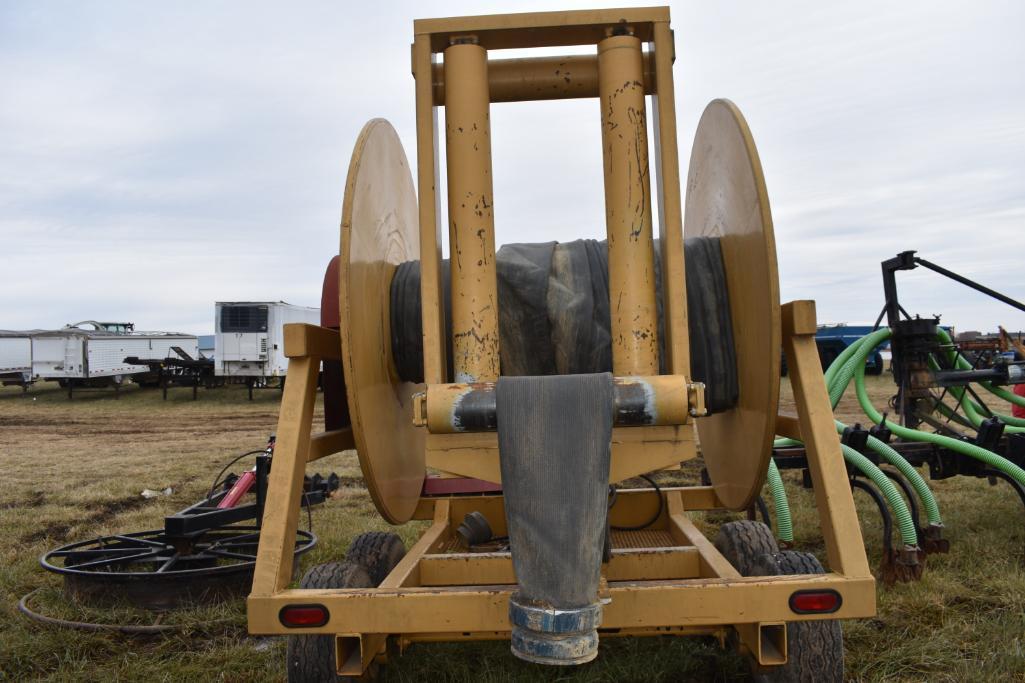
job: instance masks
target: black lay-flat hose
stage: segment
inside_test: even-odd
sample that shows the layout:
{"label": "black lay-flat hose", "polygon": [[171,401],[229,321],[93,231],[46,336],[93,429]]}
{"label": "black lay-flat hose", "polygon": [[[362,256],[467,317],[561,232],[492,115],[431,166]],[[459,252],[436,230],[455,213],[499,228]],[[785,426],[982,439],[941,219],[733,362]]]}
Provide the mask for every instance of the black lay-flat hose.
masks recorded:
{"label": "black lay-flat hose", "polygon": [[[511,244],[503,246],[495,255],[498,284],[501,371],[504,376],[529,376],[610,372],[612,368],[607,245],[604,241],[578,240],[569,243]],[[693,238],[685,243],[687,299],[692,378],[706,385],[706,406],[711,414],[734,407],[739,392],[732,325],[725,272],[718,238]],[[391,351],[400,379],[415,383],[423,381],[422,322],[419,261],[398,264],[390,288]],[[655,267],[661,368],[665,372],[664,323],[660,260],[656,241]],[[448,260],[442,262],[442,296],[446,303],[450,295],[450,272]],[[451,359],[451,319],[449,307],[445,304],[447,351]]]}

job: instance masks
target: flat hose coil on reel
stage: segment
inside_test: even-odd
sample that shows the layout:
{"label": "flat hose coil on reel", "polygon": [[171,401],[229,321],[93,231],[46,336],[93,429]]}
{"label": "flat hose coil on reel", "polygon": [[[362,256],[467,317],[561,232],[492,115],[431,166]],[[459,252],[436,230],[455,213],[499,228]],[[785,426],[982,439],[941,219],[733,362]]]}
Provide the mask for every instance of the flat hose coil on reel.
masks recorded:
{"label": "flat hose coil on reel", "polygon": [[[498,285],[501,368],[503,376],[532,376],[612,372],[607,242],[588,239],[565,243],[509,244],[499,248],[496,258]],[[698,237],[687,240],[685,246],[692,379],[705,384],[708,413],[718,413],[735,406],[739,389],[726,278],[718,238]],[[390,288],[391,351],[401,380],[417,383],[423,381],[422,322],[419,260],[398,264]],[[660,258],[656,240],[656,294],[661,358],[665,358]],[[442,261],[442,283],[446,301],[450,290],[449,261]],[[447,339],[451,340],[451,318],[446,316]]]}

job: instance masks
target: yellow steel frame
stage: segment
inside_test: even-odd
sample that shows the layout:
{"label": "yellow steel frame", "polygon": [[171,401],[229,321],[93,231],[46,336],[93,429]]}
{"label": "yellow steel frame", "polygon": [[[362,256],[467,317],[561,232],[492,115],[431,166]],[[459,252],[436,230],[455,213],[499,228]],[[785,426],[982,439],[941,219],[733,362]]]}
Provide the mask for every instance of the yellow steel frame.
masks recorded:
{"label": "yellow steel frame", "polygon": [[[655,139],[655,197],[659,207],[667,374],[687,376],[690,366],[687,332],[681,196],[672,65],[675,57],[668,7],[531,13],[415,21],[411,68],[416,80],[417,149],[424,371],[427,386],[443,384],[448,378],[444,321],[445,303],[440,285],[441,243],[437,105],[445,105],[448,116],[453,99],[460,104],[459,113],[466,111],[465,100],[474,100],[478,120],[486,124],[486,103],[599,96],[601,81],[598,54],[487,61],[487,94],[461,81],[462,98],[454,96],[444,82],[446,70],[436,57],[469,41],[486,52],[499,49],[596,45],[608,39],[610,27],[627,26],[646,48],[640,69],[643,93],[651,96]],[[684,425],[613,429],[611,477],[615,481],[675,465],[696,456],[695,434],[689,421]],[[427,432],[425,464],[436,471],[494,481],[500,481],[496,433],[442,434]],[[459,145],[452,146],[451,129],[446,135],[448,146],[449,219],[461,212],[451,201],[453,181],[463,183],[466,169],[490,169],[490,151],[484,168],[480,155],[463,154]],[[494,278],[493,270],[472,281],[453,282],[453,290],[480,301],[478,312],[491,309],[485,304]],[[614,349],[615,358],[628,357],[633,363],[618,361],[616,374],[644,374],[652,369],[637,360],[638,349]],[[654,293],[654,278],[649,269],[635,268],[624,271],[636,280],[625,289]],[[632,258],[613,246],[610,232],[610,262]],[[493,237],[492,219],[488,210],[479,229]],[[645,172],[631,195],[648,195]],[[491,339],[493,322],[474,332],[483,339]],[[459,234],[453,227],[451,237],[453,252],[458,248]],[[463,363],[464,354],[456,348],[457,363]],[[460,327],[453,309],[453,326],[458,331]],[[466,316],[478,323],[487,316]],[[456,367],[457,382],[464,368]],[[460,154],[459,161],[453,165],[453,154]],[[484,344],[476,352],[488,352]]]}
{"label": "yellow steel frame", "polygon": [[[387,636],[397,636],[402,641],[508,638],[508,600],[515,587],[510,554],[451,552],[455,527],[467,512],[479,510],[494,524],[496,534],[505,534],[502,495],[423,498],[414,517],[433,522],[378,589],[311,590],[288,588],[292,580],[291,540],[297,529],[303,476],[307,462],[354,446],[349,429],[313,434],[313,409],[316,398],[316,370],[321,360],[340,357],[337,331],[301,324],[286,326],[285,351],[290,360],[268,493],[269,505],[265,512],[252,593],[248,599],[249,628],[252,633],[277,634],[321,633],[337,635],[340,672],[358,676],[375,657],[383,655]],[[800,300],[783,306],[784,346],[795,397],[797,416],[780,415],[779,433],[805,441],[830,571],[822,575],[742,578],[685,513],[722,508],[711,486],[664,489],[665,511],[651,528],[669,533],[671,544],[656,547],[616,549],[604,572],[611,602],[603,608],[603,635],[635,635],[713,633],[732,626],[743,644],[763,665],[785,662],[785,622],[810,619],[867,617],[875,614],[875,583],[869,569],[828,402],[814,338],[816,328],[813,302]],[[834,589],[843,597],[841,609],[830,615],[796,615],[787,608],[791,593],[807,589]],[[630,525],[649,517],[655,505],[652,490],[624,490],[612,512],[613,524]],[[288,629],[277,618],[282,607],[301,603],[323,604],[330,612],[330,621],[320,628]]]}
{"label": "yellow steel frame", "polygon": [[[250,632],[266,634],[334,634],[339,673],[359,676],[375,657],[383,655],[388,636],[401,642],[509,637],[508,601],[516,586],[510,554],[453,552],[455,527],[470,510],[482,511],[499,535],[506,532],[502,495],[423,497],[413,517],[432,523],[378,588],[313,590],[291,588],[293,566],[292,543],[297,528],[303,477],[308,462],[355,446],[350,429],[313,433],[317,370],[321,361],[341,358],[338,332],[309,325],[288,325],[284,351],[290,362],[283,397],[252,591],[247,602]],[[723,508],[711,486],[663,489],[664,511],[652,527],[664,540],[644,548],[618,546],[603,571],[602,594],[612,600],[603,609],[602,635],[721,633],[734,628],[742,645],[763,665],[786,662],[786,622],[812,619],[865,617],[875,614],[875,583],[868,566],[815,345],[814,302],[798,301],[783,306],[783,343],[795,396],[796,415],[777,418],[778,433],[805,441],[830,571],[821,575],[742,578],[687,516],[688,512]],[[443,307],[439,275],[441,258],[435,106],[457,96],[441,81],[447,72],[435,64],[435,54],[468,42],[485,49],[596,44],[608,38],[608,27],[625,23],[648,49],[644,56],[644,91],[654,96],[656,188],[659,207],[668,374],[685,375],[689,369],[679,167],[672,78],[673,42],[666,8],[637,8],[416,21],[412,55],[416,92],[425,379],[428,386],[447,381]],[[676,426],[616,429],[613,438],[613,481],[670,465],[695,455],[693,421]],[[595,96],[599,87],[597,57],[572,57],[581,79],[539,94],[538,84],[552,83],[545,57],[493,69],[490,98],[502,101]],[[497,444],[494,434],[429,434],[426,445],[428,468],[497,481]],[[829,615],[794,614],[787,604],[793,592],[808,589],[833,589],[843,597],[839,611]],[[626,525],[646,519],[654,509],[653,490],[623,490],[611,514],[613,524]],[[321,628],[289,629],[278,620],[281,608],[299,603],[324,605],[331,617]],[[493,375],[486,358],[467,374]],[[465,105],[464,110],[479,116],[479,100]],[[467,60],[480,60],[479,51],[461,50]]]}

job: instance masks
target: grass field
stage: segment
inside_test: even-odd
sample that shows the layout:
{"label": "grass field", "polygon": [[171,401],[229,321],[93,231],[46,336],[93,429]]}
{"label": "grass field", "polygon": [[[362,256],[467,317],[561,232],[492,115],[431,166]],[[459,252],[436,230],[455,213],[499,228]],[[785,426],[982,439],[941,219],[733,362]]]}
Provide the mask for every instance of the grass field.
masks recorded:
{"label": "grass field", "polygon": [[[198,626],[175,636],[148,639],[48,629],[28,621],[15,610],[20,596],[39,587],[38,604],[66,618],[142,620],[148,616],[126,608],[111,614],[64,602],[58,578],[39,569],[37,558],[44,550],[64,543],[110,533],[158,528],[164,516],[200,498],[221,466],[235,454],[262,447],[276,423],[278,391],[260,391],[253,402],[246,401],[244,387],[203,391],[194,403],[188,390],[173,391],[165,403],[157,392],[129,388],[117,402],[108,392],[83,394],[70,403],[55,385],[42,383],[23,396],[19,388],[0,389],[0,676],[0,680],[255,681],[283,680],[284,641],[246,636],[242,604],[171,614],[165,619]],[[932,483],[952,542],[950,555],[930,556],[921,582],[879,588],[879,617],[845,624],[847,669],[851,679],[870,681],[946,681],[1025,680],[1025,575],[1022,570],[1025,512],[1008,486],[989,487],[985,481],[960,478]],[[662,638],[603,641],[599,661],[570,671],[536,668],[513,659],[504,643],[415,646],[382,670],[385,681],[518,681],[522,680],[629,681],[743,680],[745,664],[711,640]],[[338,558],[358,531],[384,528],[362,486],[354,453],[344,453],[315,463],[321,472],[337,471],[345,484],[336,496],[314,512],[313,523],[321,542],[303,566]],[[812,494],[800,487],[798,472],[784,473],[794,513],[798,548],[823,555]],[[881,529],[873,505],[859,493],[856,497],[871,563],[879,563]],[[888,377],[869,377],[871,392],[880,406],[893,389]],[[860,416],[851,397],[838,408],[840,419],[853,421]],[[173,495],[147,500],[139,495],[143,489],[173,488]],[[708,532],[730,517],[719,514],[698,521]],[[421,528],[413,523],[398,530],[408,543]],[[202,622],[228,619],[228,623],[206,629],[197,628]],[[659,475],[674,480],[694,474],[690,466],[681,473]]]}

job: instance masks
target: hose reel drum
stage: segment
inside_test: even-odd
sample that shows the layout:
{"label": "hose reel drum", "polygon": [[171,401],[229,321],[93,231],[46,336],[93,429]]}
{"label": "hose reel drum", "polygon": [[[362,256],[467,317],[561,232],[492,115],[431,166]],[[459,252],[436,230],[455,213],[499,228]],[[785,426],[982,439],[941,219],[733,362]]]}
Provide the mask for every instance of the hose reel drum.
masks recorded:
{"label": "hose reel drum", "polygon": [[[695,371],[713,374],[716,360],[735,365],[735,399],[730,407],[696,420],[701,449],[715,492],[727,507],[737,510],[748,508],[760,492],[770,456],[778,403],[781,350],[778,276],[771,216],[761,167],[750,131],[735,104],[717,99],[705,110],[697,130],[690,163],[684,223],[688,253],[706,252],[722,261],[718,271],[689,256],[687,276],[692,355],[699,356],[699,345],[709,355]],[[361,132],[351,161],[343,206],[339,298],[344,374],[357,450],[367,486],[381,515],[393,523],[407,522],[416,506],[426,473],[423,428],[414,426],[412,398],[423,386],[404,380],[392,354],[392,278],[399,264],[417,260],[420,254],[415,195],[409,165],[394,129],[384,120],[374,119]],[[721,344],[724,324],[730,326],[731,350]],[[723,322],[723,303],[728,301],[728,315]],[[415,340],[419,335],[402,334],[397,337]],[[710,339],[695,340],[694,334],[706,334]]]}

